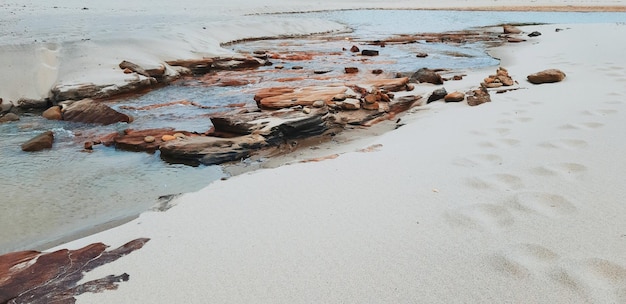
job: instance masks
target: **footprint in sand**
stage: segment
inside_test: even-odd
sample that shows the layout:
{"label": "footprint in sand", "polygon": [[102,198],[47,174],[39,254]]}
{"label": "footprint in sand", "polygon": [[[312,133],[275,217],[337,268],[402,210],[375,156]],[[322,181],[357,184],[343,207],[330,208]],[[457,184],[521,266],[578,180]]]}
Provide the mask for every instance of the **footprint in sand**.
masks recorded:
{"label": "footprint in sand", "polygon": [[572,130],[591,129],[596,129],[601,127],[605,125],[604,124],[597,122],[583,122],[585,123],[571,124],[566,124],[559,127],[559,129],[566,130]]}
{"label": "footprint in sand", "polygon": [[489,259],[489,263],[497,270],[503,274],[519,278],[527,277],[531,275],[541,275],[545,268],[549,267],[555,263],[560,259],[559,255],[550,250],[549,249],[537,244],[520,244],[511,248],[507,252],[495,255]]}
{"label": "footprint in sand", "polygon": [[520,141],[516,139],[506,138],[501,138],[503,139],[499,139],[492,141],[483,141],[478,143],[479,147],[492,148],[499,148],[514,147],[519,145]]}
{"label": "footprint in sand", "polygon": [[554,164],[550,164],[538,167],[533,168],[529,171],[534,175],[547,177],[554,176],[577,178],[581,177],[588,169],[587,167],[581,164],[575,163],[558,163]]}
{"label": "footprint in sand", "polygon": [[562,266],[552,270],[549,275],[554,280],[572,289],[587,298],[590,303],[626,303],[626,270],[623,266],[607,260],[598,258],[593,258],[580,261],[570,261]]}
{"label": "footprint in sand", "polygon": [[540,147],[554,149],[578,149],[583,148],[588,146],[587,142],[583,140],[573,139],[556,139],[558,140],[554,140],[545,142],[539,144]]}
{"label": "footprint in sand", "polygon": [[513,190],[518,190],[524,187],[521,179],[517,176],[509,174],[495,174],[485,177],[474,177],[466,179],[466,184],[471,187],[480,190],[485,190],[489,189],[496,190],[508,191]]}
{"label": "footprint in sand", "polygon": [[474,167],[488,165],[495,166],[502,165],[503,161],[502,157],[498,155],[494,154],[475,154],[465,157],[458,158],[453,161],[454,165],[462,167]]}
{"label": "footprint in sand", "polygon": [[581,115],[588,116],[604,116],[618,113],[618,110],[612,109],[599,109],[597,110],[586,110],[581,112]]}
{"label": "footprint in sand", "polygon": [[484,203],[486,204],[474,204],[458,208],[444,213],[444,217],[453,227],[470,228],[480,230],[496,230],[505,228],[511,226],[514,222],[514,218],[507,208],[497,205]]}
{"label": "footprint in sand", "polygon": [[565,198],[559,195],[541,192],[523,192],[517,194],[510,203],[511,207],[520,211],[533,213],[549,217],[562,217],[573,213],[577,211],[575,205]]}

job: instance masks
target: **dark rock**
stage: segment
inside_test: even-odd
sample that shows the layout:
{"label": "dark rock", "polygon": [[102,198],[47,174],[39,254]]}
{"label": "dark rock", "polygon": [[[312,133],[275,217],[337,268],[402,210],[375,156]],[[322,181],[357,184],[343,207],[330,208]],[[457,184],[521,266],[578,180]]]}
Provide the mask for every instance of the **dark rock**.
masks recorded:
{"label": "dark rock", "polygon": [[299,119],[287,120],[281,124],[275,128],[281,133],[281,138],[290,139],[304,138],[322,134],[328,129],[326,124],[320,115],[313,115],[311,116],[305,116]]}
{"label": "dark rock", "polygon": [[409,81],[412,82],[426,83],[439,84],[443,84],[443,80],[441,76],[434,71],[427,68],[421,68],[410,77]]}
{"label": "dark rock", "polygon": [[293,65],[292,70],[300,70],[304,68],[303,66],[294,66]]}
{"label": "dark rock", "polygon": [[0,117],[0,123],[2,123],[16,121],[20,120],[19,116],[16,114],[10,112]]}
{"label": "dark rock", "polygon": [[33,99],[19,99],[17,103],[18,107],[22,109],[41,109],[46,108],[50,105],[48,105],[48,101],[44,99],[39,100]]}
{"label": "dark rock", "polygon": [[378,75],[383,73],[383,70],[381,69],[374,69],[373,71],[372,69],[372,74]]}
{"label": "dark rock", "polygon": [[449,93],[445,96],[444,97],[444,101],[447,102],[460,102],[464,100],[465,98],[465,94],[461,92],[455,91],[456,92]]}
{"label": "dark rock", "polygon": [[350,51],[356,53],[360,52],[360,49],[355,45],[353,45],[350,49]]}
{"label": "dark rock", "polygon": [[209,117],[213,125],[215,131],[221,133],[229,133],[237,135],[247,135],[258,129],[258,125],[252,124],[248,121],[240,118],[242,117],[240,116],[225,115],[219,114],[215,114]]}
{"label": "dark rock", "polygon": [[428,54],[423,52],[418,52],[417,54],[416,52],[416,57],[420,58],[424,58],[428,57]]}
{"label": "dark rock", "polygon": [[433,91],[429,97],[428,96],[427,103],[429,103],[439,100],[444,98],[448,93],[445,88],[442,87]]}
{"label": "dark rock", "polygon": [[131,122],[132,118],[128,115],[119,112],[100,102],[97,102],[90,99],[85,99],[72,103],[66,107],[63,113],[63,119],[67,121],[102,124],[105,125],[121,122]]}
{"label": "dark rock", "polygon": [[482,87],[479,89],[473,90],[471,95],[467,97],[467,101],[470,106],[476,106],[491,101],[489,92],[488,92],[486,88]]}
{"label": "dark rock", "polygon": [[50,120],[62,120],[63,118],[61,108],[60,106],[54,106],[49,108],[45,111],[42,114],[43,117]]}
{"label": "dark rock", "polygon": [[541,34],[541,33],[537,31],[535,31],[531,32],[529,35],[528,33],[528,37],[533,37],[540,36]]}
{"label": "dark rock", "polygon": [[35,137],[23,144],[21,146],[22,151],[31,152],[39,151],[52,148],[52,146],[54,139],[54,135],[52,131],[47,131]]}
{"label": "dark rock", "polygon": [[358,71],[360,70],[356,67],[345,67],[344,70],[346,74],[352,74],[360,72]]}
{"label": "dark rock", "polygon": [[553,83],[562,81],[566,77],[565,73],[557,69],[550,69],[542,71],[527,76],[528,81],[534,84]]}
{"label": "dark rock", "polygon": [[362,50],[361,55],[366,56],[377,56],[379,55],[379,51],[375,50]]}

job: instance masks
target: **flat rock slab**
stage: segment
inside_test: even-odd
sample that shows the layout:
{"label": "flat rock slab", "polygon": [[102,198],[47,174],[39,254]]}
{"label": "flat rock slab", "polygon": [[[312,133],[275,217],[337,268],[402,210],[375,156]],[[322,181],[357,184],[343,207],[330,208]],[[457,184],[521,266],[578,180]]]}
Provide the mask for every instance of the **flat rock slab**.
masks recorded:
{"label": "flat rock slab", "polygon": [[63,112],[63,120],[68,121],[87,123],[91,123],[107,125],[119,122],[130,122],[133,120],[129,115],[121,113],[100,102],[89,99],[84,99],[73,103],[72,103],[65,108]]}
{"label": "flat rock slab", "polygon": [[77,295],[87,292],[101,292],[105,290],[116,290],[120,281],[128,281],[130,276],[125,273],[117,275],[110,275],[94,280],[78,284],[83,279],[84,274],[100,266],[114,261],[142,247],[149,239],[140,237],[114,250],[106,251],[107,246],[101,243],[95,243],[76,250],[70,250],[64,249],[48,253],[44,253],[36,251],[23,251],[10,253],[0,256],[0,303],[75,303]]}
{"label": "flat rock slab", "polygon": [[276,88],[268,88],[258,91],[254,98],[259,108],[266,109],[276,109],[287,108],[295,106],[312,106],[315,101],[321,100],[327,102],[332,101],[333,97],[340,94],[343,94],[349,89],[344,86],[338,86],[334,87],[330,86],[311,86],[313,87],[295,88],[280,87]]}

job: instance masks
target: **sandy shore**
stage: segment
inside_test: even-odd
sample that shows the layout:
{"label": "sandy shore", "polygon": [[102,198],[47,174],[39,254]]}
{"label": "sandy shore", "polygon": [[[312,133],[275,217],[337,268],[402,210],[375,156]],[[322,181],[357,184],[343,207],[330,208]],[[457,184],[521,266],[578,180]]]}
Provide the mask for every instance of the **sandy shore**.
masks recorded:
{"label": "sandy shore", "polygon": [[[177,206],[164,213],[146,213],[131,223],[61,246],[74,249],[96,241],[116,246],[138,237],[152,238],[142,250],[88,273],[86,280],[124,271],[132,276],[115,291],[79,296],[80,303],[125,302],[153,302],[288,303],[326,302],[449,303],[626,303],[626,208],[621,199],[626,195],[621,176],[626,167],[622,159],[626,139],[620,135],[626,126],[624,48],[614,38],[626,34],[624,24],[554,25],[523,27],[525,32],[538,30],[544,34],[532,43],[495,48],[492,52],[524,88],[492,97],[494,102],[476,108],[438,103],[402,118],[406,126],[359,144],[359,148],[378,145],[374,151],[345,153],[334,159],[313,163],[301,163],[240,175],[176,199]],[[525,75],[547,68],[559,68],[567,74],[565,82],[533,86],[525,81]],[[478,72],[467,81],[487,76]]]}
{"label": "sandy shore", "polygon": [[[214,183],[199,192],[186,194],[173,201],[174,207],[165,212],[148,212],[126,224],[55,248],[78,248],[98,241],[116,247],[136,238],[151,238],[142,249],[88,273],[83,282],[113,274],[129,273],[130,281],[121,283],[118,290],[78,296],[79,303],[320,303],[626,303],[626,206],[622,201],[626,194],[623,180],[626,119],[626,45],[616,37],[626,37],[625,24],[523,26],[524,32],[539,31],[544,34],[527,43],[498,47],[490,51],[521,85],[522,89],[492,96],[492,102],[478,107],[436,102],[402,117],[403,128],[348,143],[339,149],[330,145],[298,154],[291,165],[247,173]],[[562,83],[533,85],[525,81],[527,75],[548,68],[558,68],[568,75]],[[473,71],[462,81],[446,84],[447,90],[470,89],[494,70]],[[335,154],[340,156],[319,162],[300,163],[296,160]],[[436,7],[467,7],[466,1],[441,1]],[[371,2],[358,3],[339,2],[346,7],[368,7]],[[269,23],[260,32],[286,30]],[[294,9],[313,7],[301,1],[291,2]],[[397,7],[419,6],[412,1],[398,1]],[[620,2],[606,1],[597,5],[624,5]],[[490,7],[493,3],[485,1],[473,7]],[[309,25],[299,29],[303,34],[315,28]],[[498,1],[498,5],[515,5],[514,1]],[[558,4],[552,1],[541,1],[544,6]]]}

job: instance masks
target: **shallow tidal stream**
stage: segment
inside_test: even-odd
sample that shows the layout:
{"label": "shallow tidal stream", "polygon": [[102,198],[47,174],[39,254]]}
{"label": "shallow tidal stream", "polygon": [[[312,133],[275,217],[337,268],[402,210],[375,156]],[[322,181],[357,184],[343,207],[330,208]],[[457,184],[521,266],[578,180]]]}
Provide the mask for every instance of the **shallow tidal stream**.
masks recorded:
{"label": "shallow tidal stream", "polygon": [[[257,70],[233,75],[239,77],[245,76],[255,80],[241,86],[211,86],[198,79],[187,79],[140,96],[107,102],[111,107],[132,115],[136,120],[131,124],[122,123],[106,127],[46,120],[35,113],[22,115],[20,121],[0,124],[0,254],[23,249],[44,249],[72,237],[130,218],[153,207],[162,196],[195,191],[226,175],[220,166],[204,166],[194,167],[166,163],[156,154],[118,151],[98,144],[91,153],[83,152],[81,138],[86,134],[105,134],[130,128],[139,129],[167,127],[190,131],[203,132],[211,127],[208,115],[214,112],[224,111],[227,104],[245,103],[253,104],[254,89],[277,85],[277,79],[297,76],[303,73],[291,69],[295,64],[303,67],[302,71],[328,69],[328,83],[343,73],[339,67],[354,63],[354,58],[347,56],[344,63],[321,55],[311,60],[284,63],[284,71],[275,71],[275,66],[262,67]],[[341,52],[343,48],[360,42],[386,38],[393,35],[451,31],[505,23],[567,23],[626,22],[626,13],[567,13],[493,12],[357,10],[350,11],[323,12],[300,14],[308,17],[333,20],[348,25],[353,32],[302,38],[252,41],[224,46],[236,51],[249,52],[261,50],[279,52]],[[386,71],[411,72],[423,67],[464,70],[498,65],[498,60],[488,56],[482,44],[453,45],[430,43],[419,43],[410,45],[387,46],[380,56],[381,63],[368,65],[369,69],[381,68]],[[55,141],[53,149],[34,153],[21,152],[20,145],[45,130],[54,130]],[[145,111],[131,109],[179,100],[188,100],[204,106],[204,108],[176,105]],[[415,57],[415,52],[426,52],[430,56],[420,59]],[[293,13],[279,16],[294,18]]]}

